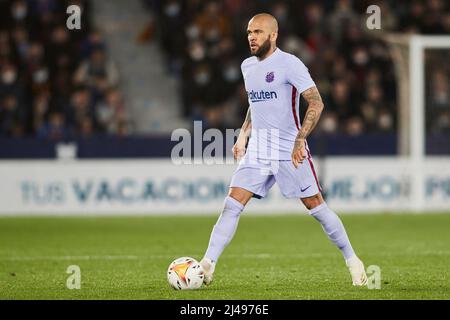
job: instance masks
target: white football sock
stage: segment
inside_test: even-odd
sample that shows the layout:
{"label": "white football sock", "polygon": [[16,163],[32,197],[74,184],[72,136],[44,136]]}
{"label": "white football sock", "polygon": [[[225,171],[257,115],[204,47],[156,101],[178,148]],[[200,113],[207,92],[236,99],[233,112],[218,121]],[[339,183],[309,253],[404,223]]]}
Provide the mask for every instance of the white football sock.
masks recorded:
{"label": "white football sock", "polygon": [[313,217],[321,223],[323,229],[327,235],[330,240],[340,249],[343,254],[346,261],[356,255],[352,247],[342,222],[335,212],[329,209],[326,203],[324,203],[319,206],[311,210],[310,213]]}
{"label": "white football sock", "polygon": [[208,258],[214,262],[216,262],[226,247],[232,239],[236,231],[238,224],[240,216],[244,208],[242,204],[233,198],[227,197],[224,204],[224,209],[222,213],[212,231],[208,248],[204,257]]}

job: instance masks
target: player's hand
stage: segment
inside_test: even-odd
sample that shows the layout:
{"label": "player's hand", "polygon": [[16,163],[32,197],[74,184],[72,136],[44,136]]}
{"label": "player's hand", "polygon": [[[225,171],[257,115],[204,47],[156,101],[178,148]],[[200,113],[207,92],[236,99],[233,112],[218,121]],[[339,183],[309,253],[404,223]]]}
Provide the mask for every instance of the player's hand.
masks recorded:
{"label": "player's hand", "polygon": [[307,157],[306,144],[304,139],[297,139],[291,156],[293,165],[294,165],[297,169],[299,165],[303,163],[303,162],[306,158]]}
{"label": "player's hand", "polygon": [[234,159],[237,160],[245,155],[246,149],[246,139],[244,138],[238,137],[237,141],[233,147],[232,149],[233,153]]}

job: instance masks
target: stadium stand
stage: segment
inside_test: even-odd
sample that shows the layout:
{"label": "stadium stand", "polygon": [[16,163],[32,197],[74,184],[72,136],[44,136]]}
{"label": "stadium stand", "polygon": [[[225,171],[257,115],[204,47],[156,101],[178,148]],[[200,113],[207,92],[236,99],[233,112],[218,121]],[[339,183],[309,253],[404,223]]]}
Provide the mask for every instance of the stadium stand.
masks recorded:
{"label": "stadium stand", "polygon": [[[119,75],[114,62],[109,59],[102,34],[90,26],[90,1],[30,0],[0,1],[0,137],[35,137],[58,141],[72,139],[76,137],[89,137],[95,134],[108,134],[120,136],[129,135],[128,122],[125,105],[119,87]],[[86,18],[81,30],[69,31],[66,26],[67,15],[66,10],[68,5],[80,5]]]}
{"label": "stadium stand", "polygon": [[[300,57],[309,68],[325,100],[326,110],[310,141],[317,154],[344,155],[396,154],[397,148],[397,127],[398,109],[395,70],[388,48],[381,40],[368,36],[365,24],[367,5],[374,4],[381,6],[383,31],[415,34],[450,34],[449,4],[443,0],[417,1],[339,1],[239,0],[139,0],[147,9],[149,24],[133,41],[141,45],[157,43],[165,59],[165,70],[177,83],[180,104],[179,116],[151,101],[136,109],[133,94],[148,87],[167,96],[166,90],[172,92],[172,86],[165,85],[159,76],[150,77],[158,86],[136,79],[140,90],[130,91],[131,78],[122,79],[103,33],[91,25],[93,0],[0,0],[0,143],[8,148],[0,151],[0,158],[55,157],[54,143],[61,141],[76,141],[80,157],[170,157],[170,135],[167,130],[201,119],[204,128],[239,128],[246,112],[247,97],[240,74],[240,62],[249,55],[245,31],[248,20],[255,12],[266,11],[273,13],[280,22],[280,47]],[[427,53],[426,91],[428,146],[429,153],[450,153],[446,141],[450,126],[449,66],[445,54]],[[77,4],[83,7],[83,30],[68,31],[65,25],[67,17],[66,9],[69,4]],[[156,132],[139,131],[147,125]],[[133,123],[139,123],[138,130],[134,130]],[[158,128],[166,130],[156,135]],[[148,57],[149,64],[155,61]]]}

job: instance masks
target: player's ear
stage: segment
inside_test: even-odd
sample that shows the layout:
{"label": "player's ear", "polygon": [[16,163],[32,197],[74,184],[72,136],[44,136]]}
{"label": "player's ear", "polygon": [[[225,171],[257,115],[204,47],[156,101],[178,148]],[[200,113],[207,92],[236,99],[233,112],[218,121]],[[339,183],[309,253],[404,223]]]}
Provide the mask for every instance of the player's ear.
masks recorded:
{"label": "player's ear", "polygon": [[276,41],[278,36],[278,33],[276,32],[272,32],[271,35],[271,39],[272,41]]}

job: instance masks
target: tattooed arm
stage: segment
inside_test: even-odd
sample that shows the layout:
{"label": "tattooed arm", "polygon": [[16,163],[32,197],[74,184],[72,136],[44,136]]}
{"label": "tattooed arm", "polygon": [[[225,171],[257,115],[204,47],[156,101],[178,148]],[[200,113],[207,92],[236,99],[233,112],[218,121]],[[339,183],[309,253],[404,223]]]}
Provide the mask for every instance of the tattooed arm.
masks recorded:
{"label": "tattooed arm", "polygon": [[307,156],[305,140],[310,134],[317,124],[319,120],[324,107],[320,94],[318,91],[317,87],[312,87],[301,94],[308,104],[307,111],[300,130],[297,136],[292,154],[292,161],[296,169],[300,163],[302,163]]}
{"label": "tattooed arm", "polygon": [[243,124],[236,143],[233,148],[233,154],[235,159],[237,159],[245,154],[245,149],[248,137],[249,137],[251,130],[252,126],[251,115],[251,110],[249,106],[246,117]]}

